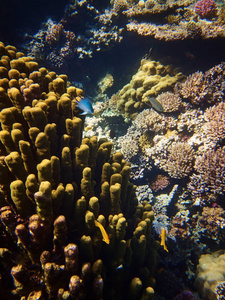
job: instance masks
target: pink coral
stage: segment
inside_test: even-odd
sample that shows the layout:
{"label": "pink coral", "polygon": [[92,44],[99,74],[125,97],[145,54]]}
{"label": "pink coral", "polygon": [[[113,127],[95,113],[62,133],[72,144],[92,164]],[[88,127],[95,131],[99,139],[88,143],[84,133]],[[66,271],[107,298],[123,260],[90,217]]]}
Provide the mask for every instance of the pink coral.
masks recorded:
{"label": "pink coral", "polygon": [[153,180],[150,185],[151,189],[155,192],[161,191],[162,190],[169,186],[170,182],[170,181],[169,177],[161,174],[158,174]]}
{"label": "pink coral", "polygon": [[211,18],[216,15],[217,9],[217,8],[216,4],[214,0],[199,0],[195,5],[195,11],[200,17],[205,18]]}

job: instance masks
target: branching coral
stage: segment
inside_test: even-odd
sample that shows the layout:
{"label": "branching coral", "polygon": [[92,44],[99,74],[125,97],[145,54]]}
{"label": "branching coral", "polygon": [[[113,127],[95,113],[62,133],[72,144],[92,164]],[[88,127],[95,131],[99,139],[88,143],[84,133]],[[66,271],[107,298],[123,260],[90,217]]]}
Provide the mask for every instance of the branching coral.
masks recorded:
{"label": "branching coral", "polygon": [[[129,293],[131,300],[138,290],[140,295],[155,294],[149,282],[154,282],[153,276],[155,268],[158,244],[151,237],[151,226],[154,216],[151,205],[146,202],[139,204],[135,195],[135,187],[129,182],[130,164],[126,162],[120,152],[112,153],[112,143],[102,139],[98,141],[96,136],[82,139],[83,120],[76,116],[73,100],[75,96],[82,94],[82,90],[73,86],[67,87],[67,75],[58,76],[44,68],[40,68],[30,57],[26,57],[14,47],[0,43],[1,66],[7,60],[8,64],[1,70],[7,84],[0,82],[2,91],[0,100],[1,114],[0,149],[1,153],[0,166],[0,204],[1,226],[0,242],[1,270],[1,295],[14,295],[12,299],[28,298],[61,299],[110,299],[123,298]],[[40,92],[37,99],[32,99],[27,103],[22,91],[22,86],[30,86],[31,82],[37,84]],[[17,74],[16,87],[9,87],[9,73]]]}
{"label": "branching coral", "polygon": [[188,176],[192,170],[193,166],[194,155],[194,151],[192,147],[187,143],[183,142],[178,142],[174,144],[173,144],[169,150],[168,149],[168,154],[167,159],[160,162],[160,168],[166,171],[167,171],[170,176],[170,177],[179,179]]}
{"label": "branching coral", "polygon": [[151,181],[150,185],[151,189],[155,192],[161,191],[162,190],[169,186],[170,182],[170,181],[169,177],[161,174],[159,174]]}
{"label": "branching coral", "polygon": [[162,105],[165,113],[166,112],[173,112],[179,110],[179,109],[181,106],[181,99],[179,95],[171,92],[164,92],[166,93],[162,93],[156,98]]}
{"label": "branching coral", "polygon": [[188,187],[192,194],[194,198],[199,197],[204,202],[210,201],[210,199],[213,200],[213,197],[220,195],[224,195],[225,187],[225,179],[224,175],[225,171],[225,147],[221,147],[216,150],[211,149],[202,155],[198,156],[195,161],[194,170],[195,168],[195,174],[192,175]]}
{"label": "branching coral", "polygon": [[224,76],[225,64],[222,63],[212,68],[205,73],[198,71],[194,73],[187,78],[185,82],[178,84],[178,91],[183,97],[185,99],[189,100],[192,104],[199,105],[218,102],[223,100],[224,90],[225,89],[224,82]]}
{"label": "branching coral", "polygon": [[202,129],[206,139],[206,143],[211,147],[213,148],[224,140],[225,136],[224,127],[225,129],[225,103],[223,102],[222,102],[217,105],[215,105],[207,109],[204,114],[204,120],[207,122],[203,125]]}
{"label": "branching coral", "polygon": [[199,0],[195,5],[195,11],[200,17],[205,18],[211,18],[215,16],[217,12],[217,6],[214,0]]}
{"label": "branching coral", "polygon": [[225,239],[224,230],[225,224],[224,220],[225,216],[225,212],[224,209],[218,206],[219,207],[203,207],[203,210],[200,216],[198,217],[196,229],[196,234],[200,234],[201,232],[201,236],[205,237],[205,238],[213,240],[215,243],[220,244],[222,240],[223,242]]}

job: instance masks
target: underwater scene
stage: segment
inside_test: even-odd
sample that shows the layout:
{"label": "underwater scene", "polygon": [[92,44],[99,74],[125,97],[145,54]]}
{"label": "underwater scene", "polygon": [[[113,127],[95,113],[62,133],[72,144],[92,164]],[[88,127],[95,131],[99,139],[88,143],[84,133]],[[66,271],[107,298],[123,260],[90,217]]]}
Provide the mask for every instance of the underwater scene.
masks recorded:
{"label": "underwater scene", "polygon": [[26,0],[1,0],[0,37],[0,300],[225,300],[225,1],[206,0]]}

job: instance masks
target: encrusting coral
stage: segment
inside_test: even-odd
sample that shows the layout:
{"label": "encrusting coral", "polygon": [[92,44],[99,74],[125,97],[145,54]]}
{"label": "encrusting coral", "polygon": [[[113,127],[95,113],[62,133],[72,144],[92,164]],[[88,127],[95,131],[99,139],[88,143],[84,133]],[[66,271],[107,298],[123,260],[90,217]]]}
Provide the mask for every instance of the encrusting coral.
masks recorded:
{"label": "encrusting coral", "polygon": [[[112,143],[96,137],[82,139],[83,121],[76,114],[72,99],[83,92],[74,86],[67,87],[67,75],[59,75],[44,68],[39,68],[38,64],[12,47],[0,43],[1,64],[0,94],[1,120],[0,143],[0,213],[1,217],[0,254],[0,298],[24,299],[123,299],[128,292],[131,299],[154,299],[154,274],[158,245],[151,236],[151,226],[154,216],[150,205],[146,201],[139,205],[135,193],[135,187],[129,182],[130,166],[124,159],[121,153],[117,152],[112,156]],[[12,88],[10,81],[13,73],[15,78]],[[25,96],[25,87],[30,90]]]}

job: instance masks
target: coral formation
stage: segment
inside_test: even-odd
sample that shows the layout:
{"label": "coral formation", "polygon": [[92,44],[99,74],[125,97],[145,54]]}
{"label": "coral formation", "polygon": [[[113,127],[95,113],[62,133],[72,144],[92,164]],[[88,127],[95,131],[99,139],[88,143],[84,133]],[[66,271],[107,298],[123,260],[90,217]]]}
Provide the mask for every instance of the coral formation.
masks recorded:
{"label": "coral formation", "polygon": [[200,17],[205,18],[211,18],[215,16],[217,12],[217,6],[214,0],[199,0],[195,5],[195,11]]}
{"label": "coral formation", "polygon": [[197,267],[196,276],[196,286],[203,298],[207,300],[221,299],[223,299],[218,297],[220,294],[221,290],[224,291],[221,285],[224,284],[225,279],[223,269],[225,257],[223,249],[219,251],[214,252],[211,254],[206,254],[201,256],[199,260],[199,263]]}
{"label": "coral formation", "polygon": [[225,147],[221,147],[216,150],[212,149],[201,155],[197,156],[195,162],[194,166],[195,172],[190,178],[190,182],[188,186],[193,196],[200,198],[203,202],[213,200],[214,197],[220,195],[224,195],[225,187],[224,173],[225,171]]}
{"label": "coral formation", "polygon": [[194,154],[194,150],[188,143],[182,142],[178,142],[176,143],[171,145],[171,146],[168,150],[168,156],[166,160],[161,160],[160,164],[160,168],[167,172],[170,176],[172,178],[176,178],[178,179],[183,178],[189,175],[192,170],[193,166]]}
{"label": "coral formation", "polygon": [[131,81],[120,90],[119,95],[120,98],[117,102],[117,107],[120,112],[124,113],[125,117],[133,117],[137,115],[136,111],[139,111],[144,108],[148,104],[150,104],[148,98],[155,97],[161,93],[170,90],[174,86],[176,82],[180,81],[185,78],[179,71],[168,65],[164,66],[159,62],[154,61],[146,59],[142,59],[140,68],[139,68],[137,73],[133,76]]}
{"label": "coral formation", "polygon": [[163,93],[159,94],[156,99],[162,104],[164,112],[174,112],[179,110],[181,106],[182,101],[181,100],[180,96],[171,92],[167,92]]}
{"label": "coral formation", "polygon": [[203,74],[203,72],[198,71],[190,75],[186,80],[178,85],[178,92],[184,99],[189,101],[193,104],[198,105],[203,105],[207,103],[213,104],[211,103],[219,102],[223,100],[224,90],[225,88],[223,83],[224,81],[224,75],[225,65],[222,61],[222,63],[212,68]]}
{"label": "coral formation", "polygon": [[170,182],[170,181],[169,177],[161,174],[159,174],[151,181],[150,186],[153,191],[153,192],[157,192],[162,190],[169,186]]}
{"label": "coral formation", "polygon": [[203,207],[203,210],[201,216],[199,216],[197,221],[197,225],[195,229],[196,234],[202,233],[201,234],[202,238],[203,237],[211,240],[218,244],[225,240],[225,237],[223,232],[224,230],[225,224],[224,220],[225,214],[225,212],[223,208],[219,206],[214,206],[216,207]]}
{"label": "coral formation", "polygon": [[[151,205],[145,201],[139,205],[135,194],[135,186],[129,182],[130,164],[126,162],[120,152],[112,153],[112,143],[103,139],[97,140],[96,136],[82,139],[83,121],[77,116],[73,106],[73,97],[82,93],[80,89],[73,86],[67,86],[67,75],[59,75],[44,68],[40,68],[36,62],[17,51],[15,47],[6,46],[1,42],[1,65],[8,61],[2,69],[1,94],[0,102],[1,110],[0,152],[1,156],[0,164],[1,246],[1,294],[8,295],[12,292],[12,299],[118,299],[123,299],[128,292],[131,299],[154,299],[154,274],[159,243],[155,242],[151,234],[151,226],[154,216]],[[29,88],[32,84],[36,84],[37,96],[26,101],[22,86]],[[10,88],[9,77],[13,72],[15,76],[15,86]]]}

